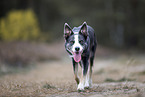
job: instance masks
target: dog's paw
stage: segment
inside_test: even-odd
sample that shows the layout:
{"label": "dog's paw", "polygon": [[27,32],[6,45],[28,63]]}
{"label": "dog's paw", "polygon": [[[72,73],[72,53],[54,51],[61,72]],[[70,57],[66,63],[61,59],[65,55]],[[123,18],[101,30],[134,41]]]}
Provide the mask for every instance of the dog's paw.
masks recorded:
{"label": "dog's paw", "polygon": [[84,91],[84,84],[80,83],[78,86],[77,90],[80,91],[78,92]]}
{"label": "dog's paw", "polygon": [[90,87],[89,83],[90,82],[86,81],[84,87],[85,89],[89,89]]}

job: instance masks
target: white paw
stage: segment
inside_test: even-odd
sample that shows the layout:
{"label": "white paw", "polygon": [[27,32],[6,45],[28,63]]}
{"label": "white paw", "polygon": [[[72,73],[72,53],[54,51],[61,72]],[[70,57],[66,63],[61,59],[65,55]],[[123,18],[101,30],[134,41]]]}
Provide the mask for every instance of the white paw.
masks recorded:
{"label": "white paw", "polygon": [[88,79],[85,83],[84,87],[87,88],[89,88],[90,87]]}
{"label": "white paw", "polygon": [[79,91],[83,91],[84,89],[84,84],[83,83],[79,83],[77,90]]}

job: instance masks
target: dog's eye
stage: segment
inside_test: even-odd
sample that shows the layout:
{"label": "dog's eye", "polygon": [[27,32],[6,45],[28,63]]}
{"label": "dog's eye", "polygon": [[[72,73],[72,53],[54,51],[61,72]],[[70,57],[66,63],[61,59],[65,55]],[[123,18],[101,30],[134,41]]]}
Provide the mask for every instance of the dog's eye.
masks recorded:
{"label": "dog's eye", "polygon": [[70,44],[74,44],[74,41],[70,41]]}
{"label": "dog's eye", "polygon": [[82,44],[85,42],[82,40],[80,40],[79,43]]}

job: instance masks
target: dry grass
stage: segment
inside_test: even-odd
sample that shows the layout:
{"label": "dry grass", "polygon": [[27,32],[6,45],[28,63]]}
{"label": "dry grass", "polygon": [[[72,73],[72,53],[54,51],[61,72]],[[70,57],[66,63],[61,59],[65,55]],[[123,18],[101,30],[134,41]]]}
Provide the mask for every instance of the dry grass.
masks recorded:
{"label": "dry grass", "polygon": [[[63,44],[58,43],[56,44],[46,45],[44,44],[43,43],[41,47],[46,46],[45,50],[43,47],[43,53],[48,54],[52,55],[59,59],[60,60],[54,60],[45,62],[41,62],[37,63],[35,69],[31,69],[25,72],[21,73],[19,72],[23,72],[21,70],[17,73],[11,74],[7,74],[0,77],[0,96],[35,96],[64,97],[87,97],[85,96],[94,97],[145,97],[145,76],[144,72],[145,68],[145,56],[141,55],[133,55],[129,56],[122,53],[121,54],[116,56],[116,53],[114,56],[110,57],[103,57],[104,55],[95,59],[95,64],[93,70],[93,87],[82,92],[78,93],[76,89],[76,84],[74,80],[73,71],[71,61],[70,59],[65,52],[63,46],[62,47]],[[101,54],[101,50],[98,49],[99,54]],[[49,55],[46,57],[49,61]],[[45,53],[46,47],[48,51],[46,51]],[[36,49],[35,45],[37,44],[33,44]],[[102,53],[105,54],[105,51]],[[36,51],[33,52],[37,52],[37,49]],[[109,53],[108,50],[107,53]],[[80,71],[79,74],[81,73]]]}
{"label": "dry grass", "polygon": [[[55,44],[56,48],[54,48],[54,44],[38,43],[22,42],[11,42],[9,43],[0,43],[0,75],[10,74],[12,73],[16,73],[20,71],[25,71],[32,68],[33,67],[35,67],[34,63],[35,65],[38,62],[45,61],[49,61],[60,60],[60,52],[57,50],[56,49],[61,45],[56,45]],[[53,50],[52,48],[51,46],[53,46]],[[54,51],[55,49],[55,53],[53,53]]]}
{"label": "dry grass", "polygon": [[[77,92],[76,88],[74,83],[66,83],[64,86],[64,83],[60,85],[60,84],[45,82],[22,82],[16,81],[12,82],[12,81],[10,82],[6,82],[0,85],[1,89],[0,87],[1,92],[0,96],[48,96],[52,97],[57,96],[57,95],[63,97],[67,97],[64,95],[68,95],[69,97],[74,95],[78,95],[75,97],[83,97],[92,95],[96,95],[101,94],[103,96],[107,96],[116,97],[116,95],[128,95],[128,97],[137,97],[135,96],[129,96],[133,94],[136,95],[140,93],[140,94],[142,93],[143,94],[145,90],[145,84],[140,83],[136,82],[131,82],[113,83],[107,83],[95,84],[94,83],[93,88],[86,90],[83,92]],[[143,97],[145,96],[140,96]]]}
{"label": "dry grass", "polygon": [[51,45],[39,43],[35,43],[23,42],[11,42],[9,43],[0,43],[0,62],[4,64],[6,64],[12,66],[17,66],[15,67],[19,66],[23,67],[30,64],[34,62],[48,60],[55,60],[59,59],[57,55],[53,54],[51,49],[50,48]]}

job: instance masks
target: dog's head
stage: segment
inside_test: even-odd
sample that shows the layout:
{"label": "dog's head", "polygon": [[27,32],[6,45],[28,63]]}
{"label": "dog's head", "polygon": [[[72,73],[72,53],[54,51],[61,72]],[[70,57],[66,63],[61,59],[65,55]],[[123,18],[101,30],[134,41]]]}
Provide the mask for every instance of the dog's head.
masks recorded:
{"label": "dog's head", "polygon": [[87,23],[85,21],[81,26],[77,27],[74,27],[72,30],[71,27],[66,23],[65,22],[64,29],[64,33],[65,43],[65,47],[68,53],[73,57],[76,62],[80,62],[82,53],[87,49],[87,42],[86,42],[88,35],[87,27]]}

